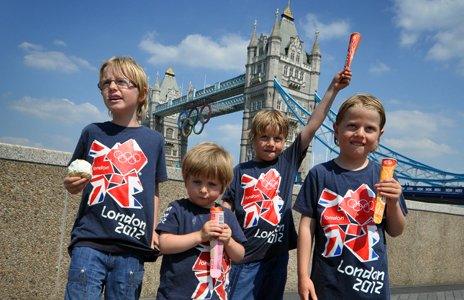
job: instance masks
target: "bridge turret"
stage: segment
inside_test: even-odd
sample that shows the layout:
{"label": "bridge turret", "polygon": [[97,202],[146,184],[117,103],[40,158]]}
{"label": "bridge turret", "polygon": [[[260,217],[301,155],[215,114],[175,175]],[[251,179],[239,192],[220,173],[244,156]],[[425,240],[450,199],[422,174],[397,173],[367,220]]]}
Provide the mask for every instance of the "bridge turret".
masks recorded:
{"label": "bridge turret", "polygon": [[250,42],[247,48],[247,63],[245,67],[246,67],[246,81],[245,85],[248,86],[250,85],[252,73],[253,63],[256,61],[257,57],[257,53],[258,41],[256,35],[256,31],[257,21],[255,20],[253,27],[252,36],[251,34]]}
{"label": "bridge turret", "polygon": [[315,37],[311,53],[307,59],[310,66],[309,77],[310,75],[309,86],[309,93],[312,100],[314,101],[314,96],[317,91],[318,87],[318,82],[320,74],[321,58],[321,53],[318,40],[319,31],[315,31]]}

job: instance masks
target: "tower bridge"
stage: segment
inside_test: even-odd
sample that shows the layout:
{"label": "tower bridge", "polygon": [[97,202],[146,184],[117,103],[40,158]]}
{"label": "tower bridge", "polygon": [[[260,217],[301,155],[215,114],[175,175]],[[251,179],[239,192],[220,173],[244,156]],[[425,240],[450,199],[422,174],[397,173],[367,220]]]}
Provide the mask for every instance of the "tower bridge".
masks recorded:
{"label": "tower bridge", "polygon": [[[291,143],[320,99],[317,93],[320,72],[321,56],[317,31],[310,52],[306,52],[304,42],[298,35],[289,3],[281,15],[276,12],[274,25],[269,35],[257,34],[255,23],[247,49],[247,59],[244,74],[211,85],[199,90],[190,85],[185,95],[181,95],[173,70],[168,68],[161,82],[157,79],[149,94],[150,101],[148,117],[144,122],[148,126],[161,132],[166,139],[166,163],[171,166],[180,166],[181,159],[187,151],[188,137],[191,133],[200,134],[210,118],[243,110],[240,150],[240,163],[253,158],[253,152],[248,136],[252,119],[257,111],[264,108],[282,110],[291,120],[287,144]],[[449,199],[458,199],[459,203],[464,204],[464,174],[457,174],[439,170],[405,156],[383,145],[379,145],[378,150],[371,154],[371,158],[378,161],[384,157],[394,157],[398,162],[397,175],[404,187],[404,193],[411,198],[439,198],[445,196]],[[338,154],[338,149],[333,143],[333,132],[332,127],[336,114],[331,110],[315,137],[333,157]],[[312,144],[299,171],[299,179],[304,178],[309,170],[312,153]]]}

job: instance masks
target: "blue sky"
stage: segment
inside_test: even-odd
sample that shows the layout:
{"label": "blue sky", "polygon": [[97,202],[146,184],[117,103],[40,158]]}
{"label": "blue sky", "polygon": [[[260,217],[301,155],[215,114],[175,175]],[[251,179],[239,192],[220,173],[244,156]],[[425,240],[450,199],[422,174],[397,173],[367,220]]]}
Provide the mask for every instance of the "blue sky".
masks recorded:
{"label": "blue sky", "polygon": [[[270,34],[275,17],[275,9],[283,10],[287,4],[286,0],[253,1],[249,0],[221,1],[105,1],[46,1],[5,0],[0,3],[0,94],[1,112],[0,142],[72,152],[81,130],[87,123],[109,119],[96,85],[98,78],[98,68],[105,59],[115,55],[131,55],[143,66],[153,84],[157,74],[163,75],[168,66],[173,68],[179,85],[185,90],[190,82],[197,88],[243,74],[246,52],[254,21],[257,20],[257,34]],[[353,75],[352,84],[338,95],[333,107],[336,111],[346,97],[356,92],[369,92],[381,98],[387,110],[387,123],[382,143],[407,156],[440,169],[464,174],[464,96],[462,91],[464,74],[464,0],[449,1],[407,0],[374,1],[370,0],[348,1],[322,1],[292,0],[291,5],[300,38],[305,42],[306,51],[310,51],[316,29],[320,31],[320,44],[322,60],[319,94],[323,94],[334,73],[343,67],[349,33],[357,30],[364,36],[352,66]],[[190,137],[190,146],[202,140],[212,140],[226,146],[237,160],[241,123],[241,112],[210,120],[202,135]],[[325,158],[321,150],[316,155],[316,161]]]}

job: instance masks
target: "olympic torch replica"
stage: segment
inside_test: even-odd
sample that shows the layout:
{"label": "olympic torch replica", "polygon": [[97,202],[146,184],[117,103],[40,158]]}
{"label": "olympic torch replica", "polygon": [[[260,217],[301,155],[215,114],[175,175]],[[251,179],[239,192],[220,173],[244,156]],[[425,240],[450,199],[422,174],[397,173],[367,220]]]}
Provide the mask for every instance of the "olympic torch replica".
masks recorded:
{"label": "olympic torch replica", "polygon": [[350,69],[353,58],[361,40],[361,34],[358,32],[354,32],[352,33],[351,33],[348,47],[346,60],[345,63],[345,69]]}
{"label": "olympic torch replica", "polygon": [[[210,240],[210,276],[213,278],[219,278],[222,272],[221,268],[222,268],[223,247],[223,243],[217,239]],[[224,212],[222,208],[218,206],[214,206],[210,208],[210,220],[217,224],[224,224]]]}
{"label": "olympic torch replica", "polygon": [[[384,158],[381,163],[380,176],[380,181],[393,178],[394,171],[397,165],[397,161],[395,159],[391,158]],[[376,195],[375,207],[374,216],[374,222],[379,225],[382,221],[385,207],[385,201],[386,201],[384,196]]]}

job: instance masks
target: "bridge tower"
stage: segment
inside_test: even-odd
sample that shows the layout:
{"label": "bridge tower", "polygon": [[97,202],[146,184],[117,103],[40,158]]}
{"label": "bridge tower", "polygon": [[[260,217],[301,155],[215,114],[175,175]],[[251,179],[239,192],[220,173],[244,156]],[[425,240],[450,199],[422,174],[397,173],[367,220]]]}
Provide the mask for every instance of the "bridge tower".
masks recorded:
{"label": "bridge tower", "polygon": [[181,93],[176,81],[173,69],[170,66],[165,72],[163,80],[160,85],[158,75],[154,84],[150,89],[149,96],[149,102],[148,117],[144,124],[155,130],[159,131],[165,138],[165,146],[166,162],[167,166],[179,167],[181,160],[187,149],[187,138],[183,137],[179,130],[177,123],[178,114],[176,114],[164,117],[154,117],[153,114],[155,106],[180,97]]}
{"label": "bridge tower", "polygon": [[[249,138],[249,133],[251,126],[251,122],[256,112],[263,108],[280,110],[286,113],[291,120],[290,130],[287,141],[287,146],[295,139],[296,135],[301,129],[296,121],[277,92],[273,89],[273,80],[275,76],[278,80],[301,105],[311,112],[315,105],[315,94],[317,90],[320,71],[321,55],[318,42],[318,33],[317,33],[310,53],[306,53],[303,40],[299,37],[295,25],[292,11],[289,2],[280,18],[277,10],[274,24],[270,36],[261,34],[258,39],[256,32],[256,21],[252,32],[250,42],[247,48],[247,57],[244,93],[245,97],[240,154],[240,162],[252,159],[254,155]],[[312,151],[311,145],[300,169],[300,175],[303,179],[309,170]]]}

